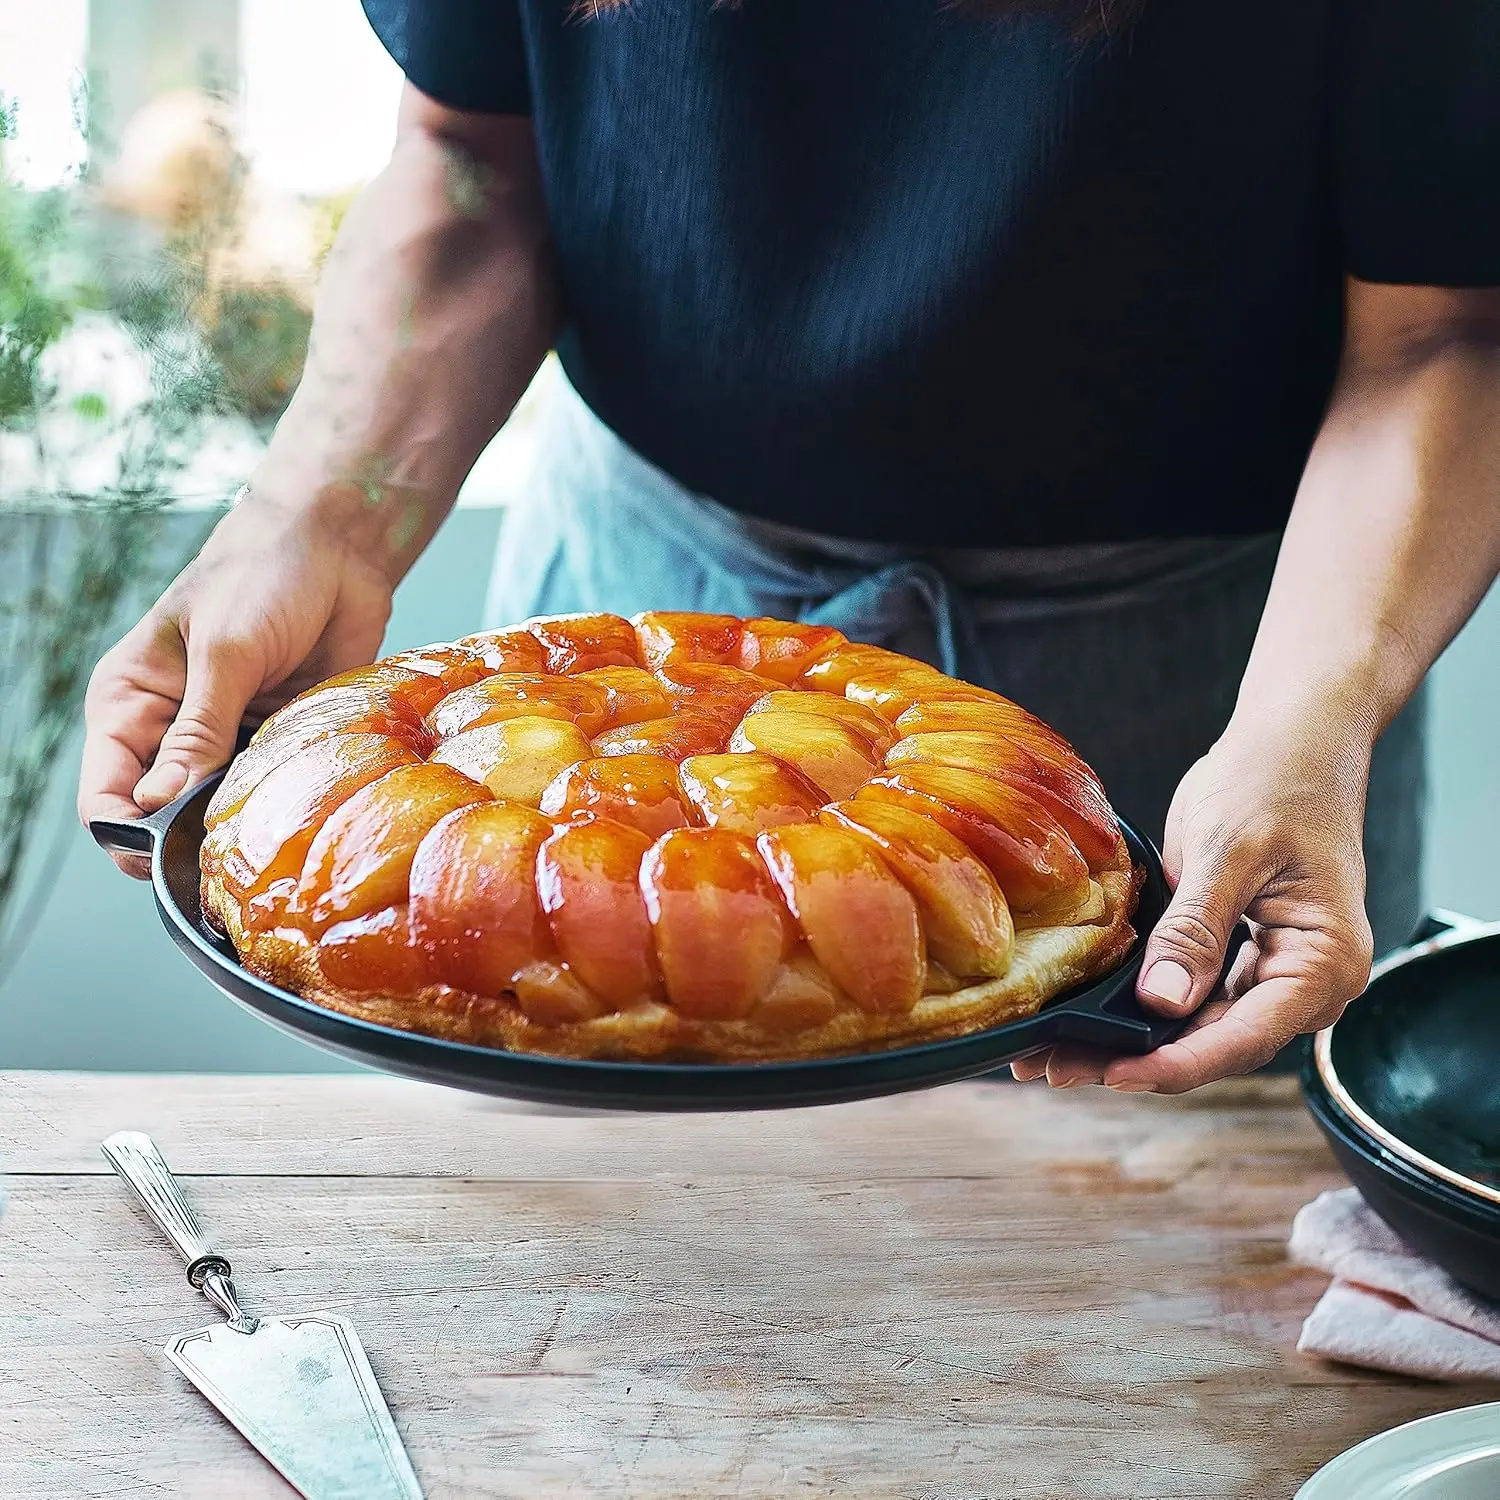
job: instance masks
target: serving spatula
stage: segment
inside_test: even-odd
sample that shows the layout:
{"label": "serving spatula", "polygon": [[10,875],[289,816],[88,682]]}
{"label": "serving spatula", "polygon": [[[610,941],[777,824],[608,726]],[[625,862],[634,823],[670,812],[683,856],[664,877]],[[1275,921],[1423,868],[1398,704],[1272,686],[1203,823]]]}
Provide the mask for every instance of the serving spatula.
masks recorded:
{"label": "serving spatula", "polygon": [[356,1332],[346,1318],[325,1311],[286,1318],[255,1318],[242,1311],[231,1279],[233,1267],[202,1229],[154,1141],[145,1133],[123,1130],[102,1142],[102,1152],[186,1261],[188,1279],[228,1320],[175,1336],[166,1347],[167,1357],[307,1500],[422,1500],[422,1491]]}

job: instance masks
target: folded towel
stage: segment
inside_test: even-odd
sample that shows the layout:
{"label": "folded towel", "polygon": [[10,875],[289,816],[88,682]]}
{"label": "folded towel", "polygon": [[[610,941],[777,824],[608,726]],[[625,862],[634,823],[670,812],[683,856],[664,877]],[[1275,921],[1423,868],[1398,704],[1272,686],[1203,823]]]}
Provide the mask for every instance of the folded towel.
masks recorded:
{"label": "folded towel", "polygon": [[1296,1214],[1288,1249],[1291,1260],[1332,1275],[1335,1279],[1304,1324],[1297,1346],[1300,1350],[1347,1363],[1440,1380],[1500,1379],[1500,1306],[1483,1301],[1410,1249],[1368,1205],[1354,1188],[1325,1192]]}

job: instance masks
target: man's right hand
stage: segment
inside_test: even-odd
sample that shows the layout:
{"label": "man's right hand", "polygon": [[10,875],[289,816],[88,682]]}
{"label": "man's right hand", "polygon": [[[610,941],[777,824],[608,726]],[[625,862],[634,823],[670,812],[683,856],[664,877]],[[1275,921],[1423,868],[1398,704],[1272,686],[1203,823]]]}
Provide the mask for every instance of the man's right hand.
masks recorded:
{"label": "man's right hand", "polygon": [[[163,805],[228,761],[244,717],[262,717],[300,691],[334,673],[372,661],[378,650],[391,607],[393,580],[378,561],[356,549],[344,510],[359,500],[356,493],[329,495],[324,503],[285,508],[251,493],[222,520],[200,553],[138,624],[101,659],[92,676],[85,701],[86,732],[78,800],[80,818],[134,819]],[[140,856],[118,855],[115,860],[127,873],[144,878],[148,865]]]}

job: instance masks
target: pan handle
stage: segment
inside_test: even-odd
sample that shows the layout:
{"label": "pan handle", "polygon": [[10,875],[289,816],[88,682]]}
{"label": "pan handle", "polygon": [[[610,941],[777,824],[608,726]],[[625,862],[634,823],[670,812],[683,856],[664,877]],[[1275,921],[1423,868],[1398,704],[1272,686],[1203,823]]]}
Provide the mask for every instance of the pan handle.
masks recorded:
{"label": "pan handle", "polygon": [[152,813],[136,819],[97,818],[89,820],[88,831],[100,847],[110,853],[133,853],[151,855],[170,824],[177,805],[175,801]]}
{"label": "pan handle", "polygon": [[1432,908],[1422,919],[1411,940],[1411,946],[1452,932],[1463,933],[1477,930],[1488,925],[1480,920],[1450,909]]}

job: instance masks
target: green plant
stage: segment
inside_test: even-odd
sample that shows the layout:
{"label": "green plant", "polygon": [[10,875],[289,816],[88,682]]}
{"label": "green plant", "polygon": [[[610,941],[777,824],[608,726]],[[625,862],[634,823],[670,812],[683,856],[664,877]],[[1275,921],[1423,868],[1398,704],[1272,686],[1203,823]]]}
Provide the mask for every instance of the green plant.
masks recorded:
{"label": "green plant", "polygon": [[[180,491],[190,467],[219,423],[248,422],[262,432],[278,417],[298,377],[306,341],[306,311],[284,289],[226,285],[214,270],[237,232],[232,212],[219,212],[154,236],[100,208],[86,176],[44,192],[24,191],[0,171],[0,976],[13,960],[51,883],[62,841],[55,838],[51,857],[35,847],[58,766],[75,736],[87,676],[109,640],[195,549],[228,496],[203,495],[185,512]],[[124,352],[131,379],[94,379],[86,354],[97,345]],[[0,168],[15,113],[0,99]]]}

